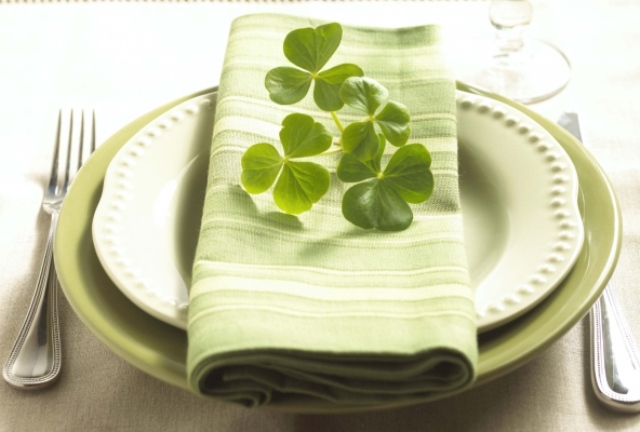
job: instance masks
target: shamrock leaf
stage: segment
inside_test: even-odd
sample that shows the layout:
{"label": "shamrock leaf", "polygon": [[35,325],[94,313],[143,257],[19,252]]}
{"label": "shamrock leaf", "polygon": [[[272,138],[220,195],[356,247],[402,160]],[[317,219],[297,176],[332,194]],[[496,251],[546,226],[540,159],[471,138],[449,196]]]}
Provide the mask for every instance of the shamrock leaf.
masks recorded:
{"label": "shamrock leaf", "polygon": [[372,179],[354,186],[347,190],[343,199],[342,211],[345,218],[355,225],[365,229],[377,228],[382,231],[400,231],[405,229],[413,222],[413,214],[408,204],[387,183]]}
{"label": "shamrock leaf", "polygon": [[384,152],[386,141],[383,135],[379,134],[377,138],[379,141],[378,153],[371,159],[364,162],[352,153],[344,153],[340,160],[337,169],[337,177],[344,182],[357,182],[378,176],[381,171],[381,159]]}
{"label": "shamrock leaf", "polygon": [[350,124],[343,130],[341,138],[343,148],[346,153],[351,154],[363,161],[371,160],[379,150],[379,140],[373,123],[369,121],[363,121],[361,122],[354,122]]}
{"label": "shamrock leaf", "polygon": [[278,67],[269,71],[266,76],[265,85],[269,92],[271,100],[282,105],[289,105],[300,101],[305,97],[312,83],[312,79],[309,73],[292,67]]}
{"label": "shamrock leaf", "polygon": [[283,127],[280,132],[279,136],[284,149],[285,155],[289,159],[294,158],[307,157],[316,155],[328,149],[331,145],[333,137],[322,124],[314,121],[313,118],[305,114],[293,113],[284,118],[282,122]]}
{"label": "shamrock leaf", "polygon": [[241,181],[248,193],[257,194],[264,192],[271,187],[280,172],[284,160],[273,145],[266,143],[260,143],[252,146],[246,150],[241,160],[242,170],[241,177]]}
{"label": "shamrock leaf", "polygon": [[352,153],[361,160],[365,161],[371,159],[377,152],[379,143],[375,126],[376,124],[384,136],[391,144],[399,147],[405,145],[410,135],[410,116],[406,107],[398,102],[388,101],[388,92],[386,88],[376,81],[367,77],[349,77],[343,84],[340,90],[340,95],[343,101],[349,106],[365,113],[368,117],[361,121],[352,123],[343,131],[342,142],[345,152]]}
{"label": "shamrock leaf", "polygon": [[388,141],[395,146],[399,147],[404,145],[408,141],[411,132],[410,123],[410,116],[409,112],[405,106],[399,103],[390,100],[381,111],[375,116],[375,121]]}
{"label": "shamrock leaf", "polygon": [[[384,171],[380,171],[380,162],[383,151],[378,151],[373,160],[364,162],[351,154],[345,154],[339,163],[337,173],[341,180],[347,182],[361,182],[347,190],[343,198],[342,207],[343,214],[347,220],[362,228],[369,229],[375,228],[384,231],[398,231],[406,229],[412,222],[414,215],[408,203],[418,203],[426,201],[433,191],[433,176],[430,170],[431,158],[426,148],[420,144],[411,144],[398,149],[389,161]],[[384,148],[384,140],[380,135],[380,147]]]}
{"label": "shamrock leaf", "polygon": [[433,190],[434,183],[432,174],[430,170],[431,158],[427,149],[422,144],[411,144],[401,148],[396,151],[388,163],[385,169],[382,180],[389,183],[393,188],[403,199],[409,203],[420,203],[426,201],[430,196]]}
{"label": "shamrock leaf", "polygon": [[380,106],[386,103],[388,99],[388,90],[378,82],[368,77],[355,77],[345,81],[340,91],[340,95],[344,102],[353,108],[364,112],[372,117]]}
{"label": "shamrock leaf", "polygon": [[318,201],[328,190],[330,183],[330,176],[328,170],[318,164],[309,162],[291,162],[283,164],[283,168],[282,173],[275,186],[273,195],[276,205],[285,212],[291,214],[299,214],[311,209],[312,205]]}
{"label": "shamrock leaf", "polygon": [[341,42],[342,36],[342,27],[337,23],[331,23],[313,28],[305,28],[294,30],[286,36],[283,46],[284,55],[297,67],[277,67],[268,72],[265,79],[265,86],[269,92],[271,100],[279,104],[288,105],[298,102],[306,96],[311,85],[315,80],[314,93],[314,100],[318,107],[325,111],[337,111],[345,105],[339,94],[341,85],[348,77],[364,75],[361,68],[353,64],[342,64],[326,70],[321,70],[333,55]]}
{"label": "shamrock leaf", "polygon": [[273,193],[275,204],[283,211],[290,214],[299,214],[308,210],[327,192],[330,182],[330,176],[327,169],[315,163],[294,160],[319,154],[331,147],[332,137],[323,125],[314,121],[310,116],[295,113],[287,116],[282,123],[283,127],[280,132],[280,138],[284,151],[283,157],[274,146],[268,143],[262,143],[256,144],[247,149],[241,160],[242,170],[241,181],[246,191],[253,194],[265,192],[276,182]]}
{"label": "shamrock leaf", "polygon": [[317,72],[326,64],[336,51],[341,42],[342,36],[342,26],[338,23],[330,23],[328,24],[319,26],[315,29],[310,27],[297,29],[290,32],[285,38],[283,46],[283,51],[288,60],[297,66],[311,72]]}
{"label": "shamrock leaf", "polygon": [[343,107],[344,103],[340,97],[340,89],[344,81],[350,77],[355,76],[361,76],[365,73],[358,66],[351,64],[342,64],[329,69],[319,72],[315,79],[314,94],[314,100],[319,108],[325,111],[337,111]]}

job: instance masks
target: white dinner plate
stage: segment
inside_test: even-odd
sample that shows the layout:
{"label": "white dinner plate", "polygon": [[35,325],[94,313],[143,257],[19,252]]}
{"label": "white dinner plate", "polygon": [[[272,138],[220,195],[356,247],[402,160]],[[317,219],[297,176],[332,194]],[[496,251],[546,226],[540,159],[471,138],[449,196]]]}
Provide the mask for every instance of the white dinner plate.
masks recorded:
{"label": "white dinner plate", "polygon": [[[566,153],[548,132],[529,117],[505,104],[482,96],[457,92],[461,193],[466,241],[472,284],[475,289],[479,333],[494,328],[510,321],[528,311],[550,294],[572,268],[582,247],[584,232],[578,207],[578,181],[574,166]],[[159,319],[182,329],[186,328],[189,286],[205,190],[216,97],[216,92],[193,98],[169,111],[148,125],[124,145],[110,164],[106,174],[102,196],[93,220],[92,234],[98,257],[108,275],[126,296],[140,308]]]}

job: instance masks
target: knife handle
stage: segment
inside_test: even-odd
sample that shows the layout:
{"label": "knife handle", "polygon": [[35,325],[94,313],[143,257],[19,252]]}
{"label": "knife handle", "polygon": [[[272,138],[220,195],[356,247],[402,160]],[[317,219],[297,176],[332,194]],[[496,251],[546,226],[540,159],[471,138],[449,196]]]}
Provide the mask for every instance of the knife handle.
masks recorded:
{"label": "knife handle", "polygon": [[607,286],[602,295],[590,310],[591,356],[591,376],[596,395],[601,401],[614,410],[631,413],[640,411],[640,356],[621,311],[618,306],[611,286]]}

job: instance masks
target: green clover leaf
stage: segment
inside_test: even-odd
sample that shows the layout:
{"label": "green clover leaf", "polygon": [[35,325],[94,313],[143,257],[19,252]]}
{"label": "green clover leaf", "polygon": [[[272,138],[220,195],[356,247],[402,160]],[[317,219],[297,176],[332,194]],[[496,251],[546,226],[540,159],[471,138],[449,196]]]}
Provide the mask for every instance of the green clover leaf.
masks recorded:
{"label": "green clover leaf", "polygon": [[341,140],[343,149],[346,153],[351,154],[363,161],[371,160],[376,154],[379,148],[379,140],[373,123],[369,121],[363,121],[361,122],[353,122],[346,127],[342,133]]}
{"label": "green clover leaf", "polygon": [[411,132],[410,122],[411,118],[408,110],[404,105],[390,100],[379,113],[375,116],[375,121],[388,141],[395,146],[400,147],[407,143]]}
{"label": "green clover leaf", "polygon": [[372,179],[351,187],[345,194],[343,200],[342,211],[345,218],[355,225],[365,229],[371,229],[375,228],[381,231],[400,231],[405,229],[413,222],[413,214],[409,206],[387,183]]}
{"label": "green clover leaf", "polygon": [[431,160],[430,152],[421,144],[411,144],[401,148],[396,151],[386,166],[382,180],[390,183],[395,191],[407,202],[417,204],[425,201],[431,196],[434,185],[433,175],[430,170]]}
{"label": "green clover leaf", "polygon": [[298,102],[304,98],[308,92],[312,82],[311,75],[307,72],[291,67],[283,67],[285,66],[272,69],[266,74],[265,85],[269,92],[271,100],[282,105],[289,105]]}
{"label": "green clover leaf", "polygon": [[313,73],[317,72],[326,64],[336,51],[341,42],[342,36],[342,26],[338,23],[330,23],[328,24],[319,26],[315,29],[310,27],[297,29],[290,32],[285,38],[283,46],[284,53],[288,60],[297,66]]}
{"label": "green clover leaf", "polygon": [[[354,155],[347,153],[342,157],[337,170],[338,177],[344,182],[361,182],[348,189],[343,198],[342,209],[344,217],[357,226],[367,229],[374,228],[383,231],[398,231],[406,229],[413,220],[413,213],[408,203],[418,203],[426,201],[432,193],[434,182],[430,169],[431,159],[428,150],[421,144],[412,144],[402,147],[393,154],[384,171],[380,171],[380,162],[383,151],[379,151],[372,161],[363,162]],[[384,148],[384,140],[380,137],[380,146]]]}
{"label": "green clover leaf", "polygon": [[260,143],[252,146],[245,151],[241,160],[241,165],[243,170],[241,174],[241,182],[246,190],[252,194],[258,194],[264,192],[271,187],[280,172],[283,162],[282,157],[273,145],[266,143]]}
{"label": "green clover leaf", "polygon": [[283,127],[280,132],[280,137],[284,151],[283,157],[273,145],[266,143],[259,143],[248,148],[241,159],[242,170],[241,181],[246,191],[253,194],[265,192],[276,182],[273,192],[274,201],[281,210],[290,214],[299,214],[308,210],[328,191],[330,183],[330,175],[327,169],[318,164],[311,162],[297,161],[293,159],[317,155],[328,149],[332,142],[332,137],[323,125],[314,121],[310,116],[295,113],[287,116],[282,123]]}
{"label": "green clover leaf", "polygon": [[314,94],[314,100],[319,108],[325,111],[337,111],[343,107],[344,103],[340,97],[340,89],[345,80],[354,76],[361,76],[365,73],[358,66],[351,64],[342,64],[329,69],[319,72],[315,79]]}
{"label": "green clover leaf", "polygon": [[388,98],[388,90],[381,84],[375,80],[367,77],[353,77],[346,80],[340,90],[340,96],[346,104],[353,108],[366,113],[372,118],[379,107],[387,102]]}
{"label": "green clover leaf", "polygon": [[380,143],[378,152],[373,159],[364,162],[359,159],[352,153],[344,153],[339,162],[336,173],[338,177],[341,181],[349,183],[358,182],[378,176],[381,171],[381,159],[385,146],[385,140],[384,136],[380,134],[378,137]]}
{"label": "green clover leaf", "polygon": [[295,158],[314,156],[319,154],[328,149],[331,145],[333,138],[323,124],[316,122],[308,115],[297,113],[293,113],[285,117],[282,122],[283,127],[280,132],[279,136],[284,149],[285,155],[288,159]]}
{"label": "green clover leaf", "polygon": [[310,162],[290,162],[283,164],[282,173],[276,184],[273,194],[275,203],[280,209],[289,214],[299,214],[307,211],[311,209],[312,205],[325,195],[329,188],[330,184],[330,175],[327,169],[318,164]]}
{"label": "green clover leaf", "polygon": [[321,110],[328,111],[336,111],[342,108],[344,104],[339,95],[341,85],[348,77],[365,75],[361,68],[353,64],[342,64],[326,70],[321,71],[332,56],[341,42],[342,36],[342,27],[337,23],[331,23],[313,28],[303,28],[292,31],[286,36],[283,46],[284,53],[288,60],[301,69],[290,67],[277,67],[268,72],[265,79],[265,86],[269,92],[270,97],[274,102],[285,105],[296,103],[303,99],[307,94],[312,82],[315,81],[314,92],[314,101]]}
{"label": "green clover leaf", "polygon": [[351,123],[343,132],[342,139],[343,146],[346,152],[355,154],[358,158],[364,161],[371,159],[377,152],[379,143],[374,125],[377,125],[382,133],[389,142],[395,146],[403,146],[408,140],[411,132],[410,125],[410,116],[406,107],[398,102],[388,101],[388,92],[386,88],[376,81],[367,77],[349,77],[343,84],[340,91],[340,95],[343,101],[349,106],[365,113],[367,117],[364,121]]}

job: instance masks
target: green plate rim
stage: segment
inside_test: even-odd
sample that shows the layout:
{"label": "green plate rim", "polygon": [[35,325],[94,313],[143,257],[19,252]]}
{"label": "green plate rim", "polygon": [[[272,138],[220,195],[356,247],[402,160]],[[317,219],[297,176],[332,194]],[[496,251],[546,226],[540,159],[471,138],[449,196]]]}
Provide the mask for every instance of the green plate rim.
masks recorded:
{"label": "green plate rim", "polygon": [[[194,97],[216,91],[216,86],[177,99],[153,110],[132,121],[106,140],[96,151],[80,171],[69,192],[62,209],[54,242],[54,258],[60,284],[72,308],[87,328],[112,351],[137,368],[163,381],[188,391],[185,363],[187,333],[147,315],[131,303],[108,278],[101,266],[93,246],[91,231],[91,221],[100,197],[105,172],[111,160],[122,146],[143,127],[171,108]],[[478,378],[474,386],[490,381],[519,367],[541,352],[572,328],[588,311],[601,294],[615,269],[622,242],[622,219],[618,200],[609,179],[598,163],[579,141],[553,122],[528,108],[501,96],[458,82],[457,89],[498,100],[518,109],[540,124],[552,134],[573,160],[580,180],[580,206],[585,224],[585,245],[571,273],[539,306],[511,323],[479,336]],[[598,197],[598,205],[593,205],[584,197]]]}

